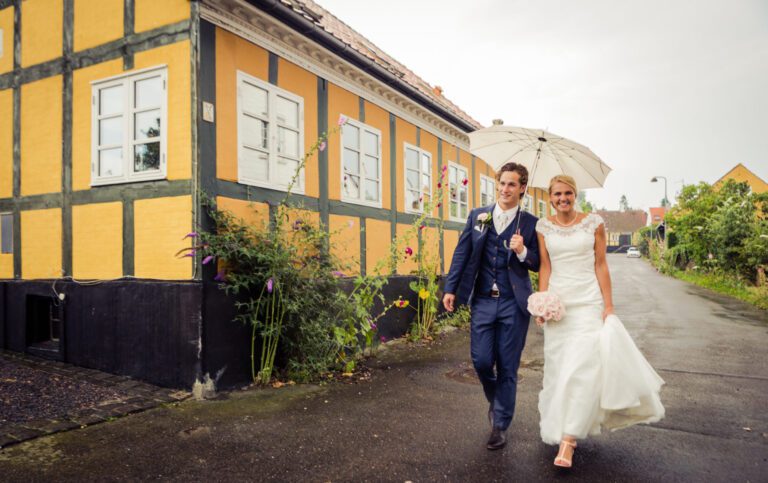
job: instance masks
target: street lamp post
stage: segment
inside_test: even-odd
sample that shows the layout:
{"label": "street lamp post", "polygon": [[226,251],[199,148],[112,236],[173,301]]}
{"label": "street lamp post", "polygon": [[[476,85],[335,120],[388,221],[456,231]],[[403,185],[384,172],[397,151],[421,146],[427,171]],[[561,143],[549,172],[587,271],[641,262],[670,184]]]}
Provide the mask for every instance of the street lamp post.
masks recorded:
{"label": "street lamp post", "polygon": [[664,180],[664,194],[665,192],[664,201],[664,207],[667,207],[669,204],[669,202],[667,194],[667,178],[663,176],[655,176],[649,181],[654,182],[658,182],[659,178]]}

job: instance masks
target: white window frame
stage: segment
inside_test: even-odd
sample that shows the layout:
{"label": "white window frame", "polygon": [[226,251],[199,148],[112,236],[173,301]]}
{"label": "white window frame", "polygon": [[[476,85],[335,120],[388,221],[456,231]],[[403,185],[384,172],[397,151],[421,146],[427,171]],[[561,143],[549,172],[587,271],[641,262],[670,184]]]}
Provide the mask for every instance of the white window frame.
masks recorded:
{"label": "white window frame", "polygon": [[[463,185],[462,183],[463,179],[469,179],[469,170],[467,167],[453,161],[448,161],[448,216],[449,220],[454,221],[462,222],[466,221],[468,215],[470,210],[469,197],[469,185]],[[455,200],[452,195],[451,190],[450,178],[451,170],[456,170],[456,176],[457,182],[456,186],[457,190]],[[451,204],[457,203],[457,212],[458,216],[451,216]],[[460,200],[460,195],[461,191],[466,191],[466,202],[462,203]],[[463,203],[466,207],[467,216],[461,216],[461,207]],[[461,172],[463,172],[463,177],[459,177]]]}
{"label": "white window frame", "polygon": [[537,214],[536,216],[540,218],[546,217],[547,213],[547,208],[546,210],[547,203],[543,200],[539,199],[541,200],[538,200],[538,207]]}
{"label": "white window frame", "polygon": [[2,230],[2,217],[9,216],[11,217],[11,232],[10,236],[11,244],[10,251],[2,251],[0,248],[0,254],[14,254],[13,231],[13,212],[0,212],[0,243],[1,245],[2,235],[3,235]]}
{"label": "white window frame", "polygon": [[[431,201],[432,197],[432,185],[434,181],[434,174],[432,171],[432,153],[409,143],[404,143],[403,166],[404,207],[406,213],[411,213],[418,214],[423,213],[424,207],[424,195],[428,195]],[[408,171],[407,162],[407,149],[415,150],[418,154],[419,182],[419,190],[420,196],[419,209],[415,210],[408,205],[408,193],[409,189],[407,183],[407,175]],[[429,192],[423,191],[422,181],[423,177],[422,166],[422,156],[425,155],[429,158],[429,177],[430,175]]]}
{"label": "white window frame", "polygon": [[[346,121],[342,127],[339,136],[341,149],[340,154],[341,200],[345,202],[380,208],[382,207],[382,136],[381,131],[371,126],[345,116]],[[359,133],[358,143],[359,165],[359,176],[361,180],[359,191],[359,198],[348,197],[345,193],[344,186],[347,181],[344,169],[344,151],[346,147],[344,144],[344,130],[347,125],[357,128]],[[375,178],[365,171],[365,164],[363,161],[363,140],[365,131],[378,137],[378,154],[377,159],[378,171]],[[365,180],[376,180],[378,184],[378,201],[365,200]]]}
{"label": "white window frame", "polygon": [[[161,65],[96,81],[91,81],[92,91],[91,166],[91,186],[98,186],[143,181],[165,179],[167,175],[167,157],[168,109],[167,105],[168,95],[168,74],[166,65]],[[159,146],[160,165],[158,170],[134,172],[133,167],[133,147],[137,144],[145,144],[147,140],[134,140],[134,131],[135,127],[134,118],[136,114],[150,109],[134,109],[135,83],[139,81],[160,75],[162,80],[163,90],[160,107],[160,127]],[[103,89],[121,85],[124,89],[123,108],[123,133],[122,148],[123,174],[111,176],[99,176],[99,120],[103,118],[99,113],[100,107],[99,92]],[[121,146],[114,144],[111,148],[116,148]]]}
{"label": "white window frame", "polygon": [[526,194],[524,195],[523,204],[523,211],[525,211],[529,213],[534,213],[532,212],[533,204],[533,198],[530,194]]}
{"label": "white window frame", "polygon": [[[278,96],[298,104],[298,148],[296,161],[301,164],[305,154],[304,135],[305,131],[304,118],[304,99],[299,96],[260,79],[238,70],[237,75],[237,141],[238,163],[238,182],[242,184],[263,187],[286,192],[291,179],[282,180],[277,178],[278,148],[278,129],[280,125],[277,118],[277,111],[274,107]],[[266,151],[269,164],[268,173],[268,180],[261,180],[249,177],[243,174],[242,163],[244,162],[242,154],[246,137],[244,133],[243,113],[242,90],[240,86],[244,83],[249,83],[268,92],[268,115],[262,118],[268,123],[267,132],[268,146]],[[292,188],[292,192],[301,194],[305,193],[305,167],[301,168],[298,181]],[[289,126],[283,126],[287,129],[294,130]]]}
{"label": "white window frame", "polygon": [[[479,180],[480,185],[479,188],[480,198],[480,202],[481,206],[487,206],[496,202],[496,179],[489,176],[484,175],[480,175]],[[489,186],[490,192],[486,193],[490,198],[490,201],[487,203],[482,203],[483,189],[483,185]]]}

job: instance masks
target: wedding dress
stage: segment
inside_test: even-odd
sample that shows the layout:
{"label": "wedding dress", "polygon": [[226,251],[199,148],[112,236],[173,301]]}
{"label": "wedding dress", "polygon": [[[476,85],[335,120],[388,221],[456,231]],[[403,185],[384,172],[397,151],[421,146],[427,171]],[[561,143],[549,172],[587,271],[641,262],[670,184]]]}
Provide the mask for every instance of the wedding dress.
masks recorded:
{"label": "wedding dress", "polygon": [[540,427],[542,440],[549,444],[558,444],[564,435],[582,438],[600,433],[601,429],[613,430],[639,423],[658,422],[664,415],[664,409],[659,398],[659,390],[664,382],[641,354],[617,317],[610,315],[604,323],[602,317],[604,308],[602,296],[595,271],[595,231],[604,222],[599,215],[591,213],[571,227],[562,227],[543,218],[538,221],[536,230],[543,235],[551,263],[551,273],[548,290],[558,295],[564,305],[566,314],[561,321],[548,321],[544,327],[544,373],[543,388],[539,396]]}

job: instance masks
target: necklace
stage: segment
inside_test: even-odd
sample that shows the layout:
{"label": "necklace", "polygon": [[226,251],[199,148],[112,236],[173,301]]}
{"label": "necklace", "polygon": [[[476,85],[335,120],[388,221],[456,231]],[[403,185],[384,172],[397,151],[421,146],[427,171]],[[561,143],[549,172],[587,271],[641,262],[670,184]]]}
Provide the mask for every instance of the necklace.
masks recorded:
{"label": "necklace", "polygon": [[559,225],[563,227],[569,227],[573,225],[576,221],[578,219],[578,215],[579,214],[575,215],[573,220],[570,223],[566,224],[562,222],[558,219],[557,215],[555,215],[555,220],[557,223]]}

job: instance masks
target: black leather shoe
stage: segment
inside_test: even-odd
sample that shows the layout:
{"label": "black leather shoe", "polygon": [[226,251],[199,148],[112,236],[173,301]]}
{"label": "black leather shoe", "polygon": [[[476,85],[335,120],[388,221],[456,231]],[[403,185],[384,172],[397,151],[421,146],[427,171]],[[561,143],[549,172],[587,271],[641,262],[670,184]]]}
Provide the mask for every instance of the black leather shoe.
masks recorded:
{"label": "black leather shoe", "polygon": [[487,443],[487,449],[492,450],[497,450],[503,448],[506,444],[507,441],[506,436],[506,431],[499,428],[494,427]]}

